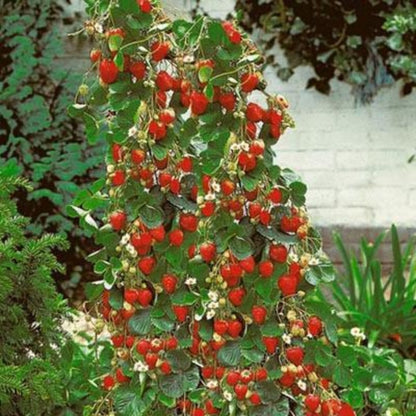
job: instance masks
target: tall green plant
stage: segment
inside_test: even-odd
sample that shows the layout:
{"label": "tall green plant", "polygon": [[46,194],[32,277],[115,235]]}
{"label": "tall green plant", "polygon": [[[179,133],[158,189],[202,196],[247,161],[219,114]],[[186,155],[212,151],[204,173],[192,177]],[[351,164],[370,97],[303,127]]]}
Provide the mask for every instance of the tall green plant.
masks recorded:
{"label": "tall green plant", "polygon": [[339,278],[332,283],[330,287],[334,304],[343,320],[345,329],[356,327],[362,328],[367,337],[370,345],[376,344],[393,346],[406,356],[414,356],[416,349],[416,276],[415,237],[412,237],[402,250],[398,233],[396,228],[393,224],[390,231],[392,252],[394,261],[392,271],[388,273],[382,269],[381,262],[377,257],[380,246],[389,233],[383,232],[373,243],[362,238],[359,255],[349,252],[345,246],[339,234],[334,235],[335,242],[343,258],[344,270],[339,272]]}
{"label": "tall green plant", "polygon": [[19,186],[29,189],[28,183],[24,180],[6,175],[4,169],[0,174],[0,343],[0,414],[5,416],[9,415],[36,416],[48,414],[54,405],[62,400],[59,370],[56,366],[57,348],[61,342],[62,336],[58,328],[61,316],[66,310],[65,304],[61,296],[57,294],[51,275],[53,271],[64,272],[63,266],[57,262],[52,250],[68,248],[63,236],[45,234],[39,239],[27,238],[28,219],[19,215],[15,202],[9,197]]}

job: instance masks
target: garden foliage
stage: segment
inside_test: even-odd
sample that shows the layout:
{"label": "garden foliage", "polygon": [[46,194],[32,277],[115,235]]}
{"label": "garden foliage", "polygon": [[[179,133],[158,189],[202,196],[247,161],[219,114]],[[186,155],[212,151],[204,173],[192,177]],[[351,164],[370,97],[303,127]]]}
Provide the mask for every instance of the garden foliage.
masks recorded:
{"label": "garden foliage", "polygon": [[[347,364],[341,366],[337,351],[337,329],[330,308],[309,292],[319,283],[333,280],[333,268],[322,252],[320,236],[311,224],[304,206],[306,187],[293,171],[273,165],[274,146],[286,129],[293,126],[285,98],[267,93],[260,67],[262,57],[255,46],[233,22],[222,22],[199,16],[192,21],[169,20],[156,2],[87,0],[90,20],[85,23],[85,31],[95,39],[97,47],[91,52],[92,68],[70,113],[84,121],[91,139],[104,134],[109,145],[106,157],[107,175],[67,209],[70,215],[80,217],[102,248],[89,256],[102,280],[100,285],[89,286],[89,295],[98,299],[115,348],[111,371],[103,379],[103,388],[109,392],[96,408],[121,415],[263,415],[287,415],[292,411],[326,415],[355,415],[351,407],[336,396],[335,388],[351,370]],[[263,95],[262,106],[253,102],[252,92]],[[96,216],[95,209],[107,211],[104,217]]]}

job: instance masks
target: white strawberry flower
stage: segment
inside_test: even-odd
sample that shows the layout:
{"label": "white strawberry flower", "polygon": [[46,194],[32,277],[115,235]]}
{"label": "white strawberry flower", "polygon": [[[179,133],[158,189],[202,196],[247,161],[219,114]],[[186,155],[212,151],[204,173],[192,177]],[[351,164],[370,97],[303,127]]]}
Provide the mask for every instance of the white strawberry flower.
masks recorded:
{"label": "white strawberry flower", "polygon": [[219,296],[218,292],[210,290],[208,293],[208,297],[213,301],[215,302],[218,301]]}
{"label": "white strawberry flower", "polygon": [[141,361],[139,361],[135,363],[133,369],[136,372],[148,372],[149,370],[149,366],[145,363]]}
{"label": "white strawberry flower", "polygon": [[213,302],[209,302],[207,306],[210,309],[215,309],[219,308],[219,303],[217,302],[211,301]]}
{"label": "white strawberry flower", "polygon": [[230,402],[233,400],[233,396],[231,392],[229,391],[224,391],[223,395],[226,400]]}
{"label": "white strawberry flower", "polygon": [[213,379],[209,380],[206,384],[207,388],[212,390],[217,388],[218,386],[218,381]]}
{"label": "white strawberry flower", "polygon": [[185,280],[185,284],[189,286],[195,285],[197,282],[198,281],[194,278],[189,278]]}
{"label": "white strawberry flower", "polygon": [[240,145],[238,143],[234,143],[230,146],[230,150],[232,151],[236,151],[240,149]]}
{"label": "white strawberry flower", "polygon": [[220,184],[216,183],[218,182],[213,182],[211,185],[212,189],[216,192],[219,192],[221,189]]}
{"label": "white strawberry flower", "polygon": [[205,200],[210,201],[215,200],[216,198],[215,194],[213,193],[209,193],[205,196]]}
{"label": "white strawberry flower", "polygon": [[303,391],[306,391],[307,387],[306,383],[304,381],[300,380],[297,383],[298,387]]}
{"label": "white strawberry flower", "polygon": [[240,146],[242,150],[246,151],[250,150],[248,149],[250,148],[248,143],[244,142],[240,144]]}
{"label": "white strawberry flower", "polygon": [[128,136],[130,137],[135,136],[138,132],[138,131],[137,127],[134,126],[132,127],[128,130]]}
{"label": "white strawberry flower", "polygon": [[103,31],[103,26],[99,23],[95,23],[94,26],[94,28],[96,32],[101,34],[102,32],[103,34],[104,29]]}
{"label": "white strawberry flower", "polygon": [[212,319],[215,315],[216,314],[215,310],[211,309],[209,309],[206,315],[206,316],[208,320]]}
{"label": "white strawberry flower", "polygon": [[290,345],[292,341],[292,339],[291,335],[288,334],[284,334],[282,335],[282,339],[286,344]]}
{"label": "white strawberry flower", "polygon": [[129,243],[130,239],[130,235],[128,234],[124,234],[122,238],[121,239],[120,244],[124,246],[125,245]]}

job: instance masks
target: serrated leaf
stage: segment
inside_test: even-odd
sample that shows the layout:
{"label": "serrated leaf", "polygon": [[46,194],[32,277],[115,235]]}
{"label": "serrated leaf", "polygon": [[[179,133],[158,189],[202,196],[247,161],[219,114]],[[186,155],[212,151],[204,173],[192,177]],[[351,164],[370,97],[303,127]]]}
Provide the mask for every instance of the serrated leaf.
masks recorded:
{"label": "serrated leaf", "polygon": [[130,318],[128,324],[129,330],[132,335],[144,335],[149,333],[151,326],[152,321],[151,320],[151,308],[147,308],[145,309],[137,310],[135,314]]}

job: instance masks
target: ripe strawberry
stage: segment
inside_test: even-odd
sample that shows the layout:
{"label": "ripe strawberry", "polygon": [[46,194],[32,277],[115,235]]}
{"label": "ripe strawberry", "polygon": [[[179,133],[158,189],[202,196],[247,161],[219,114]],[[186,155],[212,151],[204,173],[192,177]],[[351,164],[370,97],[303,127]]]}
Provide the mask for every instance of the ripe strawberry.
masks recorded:
{"label": "ripe strawberry", "polygon": [[271,216],[270,212],[266,210],[262,210],[262,211],[260,214],[259,219],[262,224],[267,226],[269,225],[271,220]]}
{"label": "ripe strawberry", "polygon": [[116,378],[119,383],[126,383],[130,381],[132,379],[129,377],[124,375],[123,370],[120,368],[119,367],[116,371]]}
{"label": "ripe strawberry", "polygon": [[289,275],[285,274],[287,275],[282,275],[278,280],[278,287],[281,291],[283,296],[288,296],[296,294],[298,281],[295,276]]}
{"label": "ripe strawberry", "polygon": [[138,61],[136,62],[134,62],[130,63],[129,67],[129,71],[136,79],[140,80],[144,79],[144,78],[146,74],[146,66],[144,62]]}
{"label": "ripe strawberry", "polygon": [[152,5],[150,1],[151,0],[137,0],[137,3],[143,13],[150,13],[152,9]]}
{"label": "ripe strawberry", "polygon": [[192,171],[193,165],[192,158],[190,157],[185,157],[178,163],[177,167],[183,171],[184,172],[190,172]]}
{"label": "ripe strawberry", "polygon": [[191,110],[193,114],[198,115],[204,114],[206,110],[209,103],[209,101],[207,97],[202,93],[193,91],[190,97],[191,109]]}
{"label": "ripe strawberry", "polygon": [[166,58],[170,50],[170,46],[169,43],[165,42],[161,42],[157,41],[151,45],[152,59],[157,62],[158,62]]}
{"label": "ripe strawberry", "polygon": [[146,257],[141,259],[140,259],[138,263],[138,268],[139,266],[140,271],[146,275],[149,275],[152,271],[154,267],[156,264],[156,260],[152,257]]}
{"label": "ripe strawberry", "polygon": [[139,340],[136,346],[136,349],[138,353],[144,356],[145,355],[149,352],[151,348],[151,344],[148,340],[142,339],[143,340]]}
{"label": "ripe strawberry", "polygon": [[162,224],[159,226],[150,230],[150,233],[153,238],[158,242],[160,242],[164,240],[165,236],[165,230]]}
{"label": "ripe strawberry", "polygon": [[163,374],[167,375],[171,373],[172,370],[170,365],[169,362],[165,361],[161,364],[160,369]]}
{"label": "ripe strawberry", "polygon": [[240,334],[243,329],[243,327],[242,323],[238,320],[235,320],[228,322],[228,334],[233,338],[237,338]]}
{"label": "ripe strawberry", "polygon": [[227,196],[228,196],[233,193],[235,189],[235,185],[232,181],[228,180],[223,180],[221,183],[221,189],[223,193]]}
{"label": "ripe strawberry", "polygon": [[131,348],[132,348],[135,342],[135,337],[130,335],[126,337],[125,342],[126,347]]}
{"label": "ripe strawberry", "polygon": [[195,244],[191,244],[193,245],[189,246],[188,251],[188,257],[191,259],[195,257],[196,253],[196,248]]}
{"label": "ripe strawberry", "polygon": [[234,391],[238,400],[244,400],[247,392],[248,390],[248,386],[243,384],[238,384],[234,386]]}
{"label": "ripe strawberry", "polygon": [[211,201],[206,201],[201,207],[201,212],[204,216],[209,217],[213,215],[215,211],[216,206],[215,202]]}
{"label": "ripe strawberry", "polygon": [[261,277],[266,278],[267,278],[271,277],[274,271],[274,267],[272,262],[268,260],[264,260],[266,261],[262,261],[259,265],[259,272]]}
{"label": "ripe strawberry", "polygon": [[246,127],[246,133],[248,137],[254,140],[256,138],[257,132],[257,127],[255,123],[251,121],[248,121]]}
{"label": "ripe strawberry", "polygon": [[156,120],[152,120],[149,125],[149,126],[148,130],[150,135],[157,141],[159,141],[166,137],[167,133],[167,129],[165,124],[157,121]]}
{"label": "ripe strawberry", "polygon": [[255,267],[255,261],[253,257],[251,256],[248,257],[240,261],[240,265],[243,270],[248,273],[252,273],[254,271]]}
{"label": "ripe strawberry", "polygon": [[278,263],[285,263],[287,259],[288,252],[287,248],[283,245],[272,244],[270,247],[269,252],[270,259]]}
{"label": "ripe strawberry", "polygon": [[190,400],[180,399],[182,400],[178,400],[177,404],[177,408],[183,412],[181,413],[186,413],[190,411],[191,407],[192,404]]}
{"label": "ripe strawberry", "polygon": [[214,373],[214,368],[211,366],[206,366],[201,369],[201,373],[204,379],[209,379],[213,377]]}
{"label": "ripe strawberry", "polygon": [[150,369],[154,369],[158,360],[158,354],[150,352],[147,352],[145,356],[145,361]]}
{"label": "ripe strawberry", "polygon": [[159,108],[165,108],[167,104],[167,96],[166,92],[160,90],[156,92],[156,104],[157,104]]}
{"label": "ripe strawberry", "polygon": [[97,62],[101,59],[102,55],[101,51],[97,49],[92,49],[90,53],[90,59],[92,63],[96,63]]}
{"label": "ripe strawberry", "polygon": [[192,416],[204,416],[205,414],[204,410],[200,408],[196,408],[192,410],[191,415]]}
{"label": "ripe strawberry", "polygon": [[250,153],[256,156],[260,156],[264,154],[265,149],[265,145],[263,140],[260,140],[256,139],[258,140],[254,140],[250,146],[249,150],[249,154]]}
{"label": "ripe strawberry", "polygon": [[220,410],[215,407],[212,400],[208,399],[205,404],[205,408],[206,412],[210,415],[215,415],[220,413]]}
{"label": "ripe strawberry", "polygon": [[176,119],[176,115],[174,109],[170,108],[168,109],[166,109],[160,112],[159,116],[159,120],[165,124],[168,125],[172,124],[175,120]]}
{"label": "ripe strawberry", "polygon": [[109,220],[113,230],[118,231],[122,230],[125,226],[126,224],[127,216],[125,212],[121,211],[115,211],[110,215],[110,219]]}
{"label": "ripe strawberry", "polygon": [[238,382],[239,384],[240,378],[240,373],[237,371],[231,371],[227,374],[226,381],[229,386],[233,386],[237,385]]}
{"label": "ripe strawberry", "polygon": [[124,336],[122,335],[115,335],[111,337],[111,339],[112,343],[115,348],[121,348],[124,344]]}
{"label": "ripe strawberry", "polygon": [[321,415],[324,416],[336,416],[340,415],[340,412],[342,408],[342,406],[341,402],[337,399],[329,399],[322,402],[321,407]]}
{"label": "ripe strawberry", "polygon": [[248,210],[250,218],[254,218],[252,219],[259,217],[260,214],[262,210],[262,206],[260,203],[256,202],[251,202],[249,205]]}
{"label": "ripe strawberry", "polygon": [[228,330],[228,322],[224,320],[215,320],[214,323],[214,330],[217,334],[222,335],[224,335]]}
{"label": "ripe strawberry", "polygon": [[290,371],[286,371],[280,378],[279,381],[284,387],[289,387],[293,385],[296,380],[296,376],[292,373]]}
{"label": "ripe strawberry", "polygon": [[139,149],[133,149],[131,153],[131,159],[133,163],[138,165],[142,163],[145,159],[146,158],[146,154],[143,150]]}
{"label": "ripe strawberry", "polygon": [[115,380],[112,375],[108,375],[104,377],[103,382],[103,388],[108,391],[112,389],[115,385]]}
{"label": "ripe strawberry", "polygon": [[278,337],[270,336],[263,336],[262,339],[262,341],[266,348],[266,351],[270,354],[274,354],[277,348],[279,343],[279,339]]}
{"label": "ripe strawberry", "polygon": [[108,59],[105,59],[100,62],[99,69],[99,74],[101,79],[104,83],[109,84],[114,83],[117,79],[119,70],[118,69],[116,65],[113,61]]}
{"label": "ripe strawberry", "polygon": [[313,336],[318,336],[321,334],[322,330],[323,327],[322,322],[318,317],[314,316],[313,316],[309,318],[308,323],[308,332]]}
{"label": "ripe strawberry", "polygon": [[253,320],[256,324],[261,325],[264,323],[267,315],[267,311],[265,307],[256,305],[252,307],[252,312]]}
{"label": "ripe strawberry", "polygon": [[279,139],[279,138],[281,134],[280,126],[274,125],[270,125],[270,133],[271,137],[276,138],[274,139]]}
{"label": "ripe strawberry", "polygon": [[258,393],[254,392],[250,397],[250,399],[249,399],[252,404],[256,406],[261,404],[261,399]]}
{"label": "ripe strawberry", "polygon": [[139,304],[143,307],[148,307],[151,303],[153,299],[153,294],[150,289],[145,288],[147,289],[140,289],[138,293],[137,299]]}
{"label": "ripe strawberry", "polygon": [[170,74],[168,72],[164,71],[160,71],[157,76],[156,79],[156,86],[162,91],[169,91],[173,89],[174,80]]}
{"label": "ripe strawberry", "polygon": [[249,172],[255,169],[257,162],[255,155],[250,153],[242,152],[241,152],[238,158],[238,163],[242,169],[246,172]]}
{"label": "ripe strawberry", "polygon": [[208,263],[212,261],[215,257],[217,253],[216,245],[214,243],[210,242],[205,242],[207,243],[203,243],[200,247],[200,254],[203,260]]}
{"label": "ripe strawberry", "polygon": [[195,232],[197,229],[199,221],[197,217],[193,214],[189,214],[181,213],[179,220],[179,224],[181,228],[185,231],[191,232]]}
{"label": "ripe strawberry", "polygon": [[216,378],[218,379],[222,379],[224,375],[225,371],[225,367],[219,366],[217,366],[215,373]]}
{"label": "ripe strawberry", "polygon": [[178,321],[181,323],[185,322],[189,313],[189,307],[184,305],[173,305],[172,308],[175,315]]}
{"label": "ripe strawberry", "polygon": [[112,154],[114,162],[119,163],[123,158],[123,154],[122,147],[120,144],[116,143],[112,145]]}
{"label": "ripe strawberry", "polygon": [[281,189],[276,188],[272,190],[271,190],[268,196],[268,198],[271,202],[275,204],[279,204],[281,202],[282,198],[282,194],[280,190]]}
{"label": "ripe strawberry", "polygon": [[240,377],[241,381],[243,384],[247,384],[251,382],[253,380],[254,376],[252,372],[250,370],[246,369],[240,373]]}
{"label": "ripe strawberry", "polygon": [[165,291],[169,294],[171,294],[175,292],[176,290],[178,280],[177,279],[175,276],[169,274],[165,274],[162,278],[162,285]]}
{"label": "ripe strawberry", "polygon": [[231,22],[223,22],[223,24],[222,25],[231,43],[236,44],[240,44],[242,39],[242,37],[240,33],[236,30]]}
{"label": "ripe strawberry", "polygon": [[305,397],[304,402],[305,406],[309,411],[314,412],[317,410],[320,405],[320,397],[317,395],[311,394],[309,394]]}
{"label": "ripe strawberry", "polygon": [[120,186],[124,184],[126,179],[125,172],[121,170],[116,170],[113,175],[112,178],[112,184],[115,186]]}
{"label": "ripe strawberry", "polygon": [[129,303],[129,304],[133,304],[138,301],[138,299],[139,291],[136,289],[125,289],[124,293],[124,297],[125,301]]}
{"label": "ripe strawberry", "polygon": [[286,356],[289,361],[297,366],[301,365],[303,361],[304,355],[304,351],[302,347],[294,346],[296,347],[291,347],[286,349]]}
{"label": "ripe strawberry", "polygon": [[233,305],[235,306],[239,306],[242,304],[244,297],[246,293],[244,289],[242,288],[237,288],[230,290],[230,292],[228,294],[228,298]]}
{"label": "ripe strawberry", "polygon": [[281,123],[283,118],[282,114],[272,109],[273,110],[269,110],[268,115],[267,113],[268,122],[273,125],[276,126],[280,126]]}
{"label": "ripe strawberry", "polygon": [[241,90],[246,93],[249,93],[256,89],[259,83],[259,79],[257,75],[255,74],[246,73],[241,76]]}
{"label": "ripe strawberry", "polygon": [[170,336],[165,342],[165,347],[163,347],[167,350],[175,350],[178,346],[178,341],[176,337],[174,336]]}
{"label": "ripe strawberry", "polygon": [[184,236],[183,232],[179,229],[175,229],[169,234],[169,238],[170,244],[177,247],[181,246],[184,240]]}
{"label": "ripe strawberry", "polygon": [[159,176],[159,183],[161,187],[166,187],[170,185],[172,179],[172,175],[166,172],[162,172]]}
{"label": "ripe strawberry", "polygon": [[262,121],[262,120],[264,116],[264,110],[258,105],[254,103],[249,103],[247,107],[246,114],[247,119],[252,122],[257,122]]}
{"label": "ripe strawberry", "polygon": [[341,408],[338,413],[339,416],[356,416],[356,414],[352,407],[348,404],[343,402],[341,402]]}
{"label": "ripe strawberry", "polygon": [[222,107],[223,107],[228,111],[232,111],[235,109],[236,101],[235,95],[231,92],[227,93],[222,93],[219,98],[219,102]]}
{"label": "ripe strawberry", "polygon": [[266,369],[264,368],[258,368],[255,372],[255,373],[254,377],[256,381],[258,381],[267,380],[268,376],[268,373]]}

